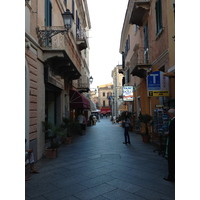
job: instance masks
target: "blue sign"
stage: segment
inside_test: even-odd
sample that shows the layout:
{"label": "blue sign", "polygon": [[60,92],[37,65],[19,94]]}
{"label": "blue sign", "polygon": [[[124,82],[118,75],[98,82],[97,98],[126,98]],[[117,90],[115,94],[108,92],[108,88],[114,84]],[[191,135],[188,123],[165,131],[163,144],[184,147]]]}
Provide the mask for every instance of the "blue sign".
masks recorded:
{"label": "blue sign", "polygon": [[161,90],[161,71],[154,71],[156,72],[152,72],[149,76],[148,74],[147,80],[148,86],[148,90]]}

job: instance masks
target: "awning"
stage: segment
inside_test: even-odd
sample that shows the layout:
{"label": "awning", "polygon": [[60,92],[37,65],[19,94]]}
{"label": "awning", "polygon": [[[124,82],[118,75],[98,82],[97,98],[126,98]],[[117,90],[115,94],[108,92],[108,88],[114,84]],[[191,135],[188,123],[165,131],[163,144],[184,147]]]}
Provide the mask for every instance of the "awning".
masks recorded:
{"label": "awning", "polygon": [[103,114],[110,113],[111,111],[111,109],[109,108],[101,108],[101,111],[99,111]]}
{"label": "awning", "polygon": [[85,95],[85,93],[82,93],[82,94],[90,103],[90,110],[96,110],[96,105],[90,98]]}
{"label": "awning", "polygon": [[127,111],[127,106],[123,104],[125,103],[123,102],[119,105],[118,110],[123,111]]}
{"label": "awning", "polygon": [[89,100],[78,92],[74,90],[70,90],[70,108],[81,108],[90,109],[90,104]]}
{"label": "awning", "polygon": [[164,72],[164,76],[175,78],[175,73],[170,72],[166,72],[165,74]]}

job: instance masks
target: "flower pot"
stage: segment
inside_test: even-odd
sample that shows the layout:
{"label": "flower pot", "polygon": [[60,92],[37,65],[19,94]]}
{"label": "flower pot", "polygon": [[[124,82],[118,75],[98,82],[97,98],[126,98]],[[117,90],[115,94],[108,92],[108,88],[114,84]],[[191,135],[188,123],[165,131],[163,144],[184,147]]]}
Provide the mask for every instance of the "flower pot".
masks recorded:
{"label": "flower pot", "polygon": [[65,144],[71,144],[72,142],[72,137],[66,137],[64,141]]}
{"label": "flower pot", "polygon": [[57,157],[57,149],[47,149],[46,148],[45,153],[46,158],[51,158],[52,159]]}
{"label": "flower pot", "polygon": [[145,143],[150,143],[150,136],[148,135],[142,135],[143,141]]}

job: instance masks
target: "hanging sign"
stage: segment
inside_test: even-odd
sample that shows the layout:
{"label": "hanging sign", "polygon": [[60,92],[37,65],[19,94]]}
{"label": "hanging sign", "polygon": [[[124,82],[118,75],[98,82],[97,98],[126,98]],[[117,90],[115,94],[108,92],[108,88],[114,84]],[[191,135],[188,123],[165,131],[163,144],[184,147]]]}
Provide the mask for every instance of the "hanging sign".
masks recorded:
{"label": "hanging sign", "polygon": [[123,101],[133,101],[133,86],[124,86],[123,89]]}
{"label": "hanging sign", "polygon": [[160,71],[157,71],[153,72],[147,76],[147,96],[151,97],[168,96],[169,96],[169,78],[165,76],[164,77],[164,72]]}

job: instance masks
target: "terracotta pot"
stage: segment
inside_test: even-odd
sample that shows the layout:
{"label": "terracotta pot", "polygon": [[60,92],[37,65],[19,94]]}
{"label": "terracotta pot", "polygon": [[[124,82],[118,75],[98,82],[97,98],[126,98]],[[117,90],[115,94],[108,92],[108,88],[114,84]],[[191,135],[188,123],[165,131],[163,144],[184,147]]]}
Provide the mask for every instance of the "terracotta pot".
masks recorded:
{"label": "terracotta pot", "polygon": [[150,136],[148,135],[142,135],[143,141],[145,143],[150,143]]}
{"label": "terracotta pot", "polygon": [[57,156],[57,149],[47,149],[46,148],[45,153],[46,158],[56,158]]}
{"label": "terracotta pot", "polygon": [[71,144],[72,142],[72,137],[66,137],[64,141],[65,144]]}

